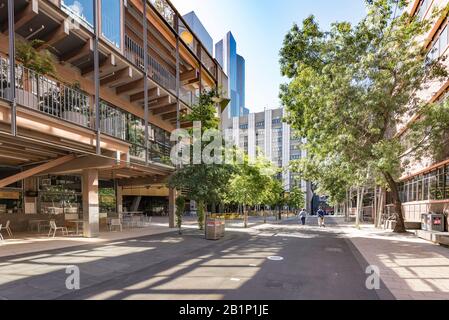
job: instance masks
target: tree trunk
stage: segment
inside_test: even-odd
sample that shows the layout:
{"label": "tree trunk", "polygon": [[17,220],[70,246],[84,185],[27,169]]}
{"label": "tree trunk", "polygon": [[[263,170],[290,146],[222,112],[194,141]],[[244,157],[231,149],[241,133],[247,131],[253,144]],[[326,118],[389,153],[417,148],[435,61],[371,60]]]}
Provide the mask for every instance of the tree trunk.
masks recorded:
{"label": "tree trunk", "polygon": [[374,189],[374,195],[372,209],[372,215],[374,223],[375,226],[377,219],[377,187],[375,184]]}
{"label": "tree trunk", "polygon": [[363,203],[365,192],[365,187],[359,188],[358,186],[357,193],[357,205],[356,222],[356,226],[359,227],[360,227],[360,222],[364,219],[361,219],[363,215]]}
{"label": "tree trunk", "polygon": [[263,209],[264,223],[265,225],[267,223],[267,219],[266,208],[264,205]]}
{"label": "tree trunk", "polygon": [[391,175],[391,174],[384,172],[383,174],[386,179],[389,186],[391,190],[391,193],[395,207],[397,222],[396,220],[396,225],[394,231],[396,233],[405,233],[407,232],[405,226],[405,220],[403,214],[402,203],[400,199],[399,190],[396,182]]}
{"label": "tree trunk", "polygon": [[377,228],[381,227],[383,211],[384,207],[384,191],[380,187],[379,194],[378,210],[377,215],[377,223],[376,221]]}
{"label": "tree trunk", "polygon": [[244,228],[248,228],[248,212],[245,205],[243,205],[244,221]]}

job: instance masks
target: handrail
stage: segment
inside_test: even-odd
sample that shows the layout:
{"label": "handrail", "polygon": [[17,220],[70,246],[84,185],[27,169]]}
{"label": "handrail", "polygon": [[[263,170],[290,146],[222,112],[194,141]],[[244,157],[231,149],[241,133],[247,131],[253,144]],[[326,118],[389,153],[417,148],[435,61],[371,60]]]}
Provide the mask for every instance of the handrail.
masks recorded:
{"label": "handrail", "polygon": [[[176,77],[169,71],[164,67],[155,59],[148,54],[148,69],[150,78],[165,88],[169,90],[173,93],[176,91]],[[125,34],[125,57],[143,71],[144,71],[144,48],[132,39],[132,38]]]}
{"label": "handrail", "polygon": [[[90,97],[74,87],[66,85],[56,80],[51,79],[34,71],[18,63],[16,66],[16,86],[15,91],[17,104],[57,118],[65,120],[87,128],[93,128],[90,105]],[[7,99],[9,90],[9,76],[7,72],[9,69],[9,62],[1,57],[0,62],[0,97]]]}

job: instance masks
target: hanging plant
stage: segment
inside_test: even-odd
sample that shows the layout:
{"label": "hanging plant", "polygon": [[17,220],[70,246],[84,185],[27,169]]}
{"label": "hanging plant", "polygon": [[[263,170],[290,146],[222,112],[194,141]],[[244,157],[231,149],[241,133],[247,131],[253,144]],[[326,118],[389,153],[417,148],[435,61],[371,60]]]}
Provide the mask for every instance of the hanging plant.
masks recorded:
{"label": "hanging plant", "polygon": [[55,68],[51,54],[47,49],[40,51],[36,49],[45,42],[37,39],[29,42],[18,40],[16,42],[16,59],[23,64],[23,66],[32,70],[41,75],[48,75],[55,76]]}

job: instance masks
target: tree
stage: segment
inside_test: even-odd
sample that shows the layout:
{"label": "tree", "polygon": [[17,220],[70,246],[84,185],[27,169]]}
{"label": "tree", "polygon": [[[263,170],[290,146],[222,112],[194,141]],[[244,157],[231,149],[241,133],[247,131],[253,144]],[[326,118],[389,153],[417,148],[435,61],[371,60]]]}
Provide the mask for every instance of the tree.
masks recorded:
{"label": "tree", "polygon": [[[193,159],[191,158],[190,163],[179,168],[169,179],[169,186],[179,190],[183,190],[188,198],[197,202],[198,212],[198,222],[200,230],[204,230],[204,213],[207,209],[207,205],[222,202],[225,192],[226,187],[235,169],[233,164],[208,164],[201,162],[201,164],[194,164]],[[198,105],[193,106],[191,113],[183,118],[183,120],[193,122],[201,122],[201,137],[208,130],[214,130],[218,131],[220,122],[216,115],[215,100],[219,94],[215,91],[201,93]],[[202,142],[202,151],[207,143]],[[193,150],[193,146],[190,146],[191,150]],[[193,158],[193,152],[190,153]],[[190,130],[192,136],[192,130]]]}
{"label": "tree", "polygon": [[182,234],[182,229],[183,213],[184,215],[186,201],[184,197],[182,196],[178,196],[176,199],[176,209],[177,225],[179,234]]}
{"label": "tree", "polygon": [[282,218],[282,208],[285,203],[285,191],[280,180],[274,178],[271,178],[269,182],[265,185],[264,196],[264,200],[266,204],[273,208],[278,208],[278,217],[280,221]]}
{"label": "tree", "polygon": [[305,195],[303,191],[299,187],[295,186],[290,191],[288,195],[286,200],[287,204],[291,209],[295,209],[300,210],[304,208],[305,206]]}
{"label": "tree", "polygon": [[[359,174],[368,171],[372,180],[382,180],[389,188],[396,208],[397,220],[395,232],[406,232],[398,186],[398,181],[407,163],[405,159],[409,156],[419,157],[437,148],[447,126],[448,106],[426,103],[420,96],[421,91],[428,88],[428,82],[442,80],[447,74],[439,59],[430,60],[419,39],[430,29],[430,22],[409,16],[405,9],[407,0],[375,0],[367,2],[367,15],[360,23],[354,26],[346,22],[334,23],[329,32],[322,32],[313,16],[304,20],[302,26],[294,25],[285,38],[280,61],[283,75],[290,79],[289,83],[281,86],[281,98],[289,113],[287,120],[307,141],[305,148],[308,153],[306,168],[313,167],[315,173],[322,174],[324,170],[336,170],[335,174],[329,171],[320,179],[321,185],[329,189],[341,200],[344,188],[354,182],[350,172]],[[400,133],[400,128],[407,128],[407,139],[416,147],[408,153]],[[418,115],[418,122],[407,123],[411,115]],[[449,11],[445,8],[434,13],[435,18]],[[332,190],[331,181],[338,181],[337,190]],[[343,171],[343,177],[338,176]]]}
{"label": "tree", "polygon": [[244,215],[244,225],[246,229],[248,226],[248,215],[247,206],[252,207],[260,204],[267,200],[267,195],[272,182],[272,178],[276,172],[276,170],[270,162],[264,158],[258,157],[254,163],[250,163],[249,158],[245,155],[243,164],[237,167],[236,171],[233,175],[228,185],[226,199],[227,203],[236,203],[242,206]]}

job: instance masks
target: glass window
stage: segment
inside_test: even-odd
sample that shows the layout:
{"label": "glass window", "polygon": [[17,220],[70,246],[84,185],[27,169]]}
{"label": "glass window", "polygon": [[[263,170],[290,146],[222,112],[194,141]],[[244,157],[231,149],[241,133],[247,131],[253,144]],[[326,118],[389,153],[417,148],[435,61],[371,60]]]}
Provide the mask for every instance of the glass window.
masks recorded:
{"label": "glass window", "polygon": [[62,0],[62,6],[65,11],[72,16],[79,19],[83,22],[88,24],[88,26],[92,28],[94,23],[93,20],[93,0]]}
{"label": "glass window", "polygon": [[439,55],[441,56],[444,52],[447,47],[448,43],[448,31],[447,26],[446,26],[441,33],[439,37]]}
{"label": "glass window", "polygon": [[103,36],[118,48],[122,47],[121,46],[121,0],[101,0],[101,31]]}

